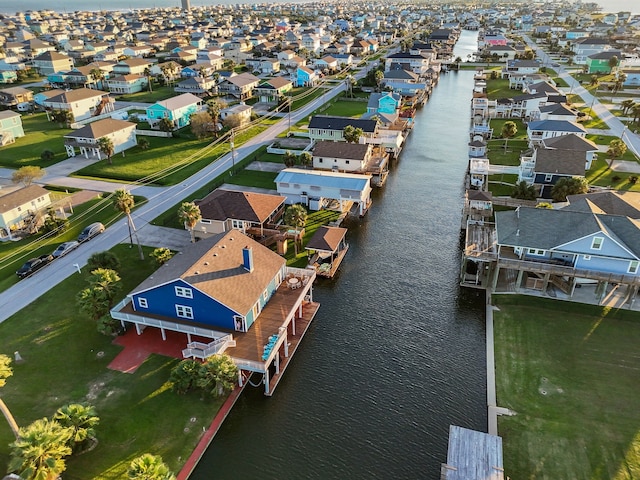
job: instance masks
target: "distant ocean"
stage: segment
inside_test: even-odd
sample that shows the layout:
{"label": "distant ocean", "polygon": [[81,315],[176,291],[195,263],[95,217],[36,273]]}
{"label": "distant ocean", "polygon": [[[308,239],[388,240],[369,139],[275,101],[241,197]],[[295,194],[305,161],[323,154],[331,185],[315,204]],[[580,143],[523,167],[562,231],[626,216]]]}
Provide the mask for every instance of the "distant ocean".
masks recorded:
{"label": "distant ocean", "polygon": [[[62,12],[72,12],[78,10],[88,10],[93,11],[104,10],[127,10],[141,8],[156,8],[177,7],[181,5],[180,0],[61,0],[21,0],[17,2],[13,0],[0,0],[0,13],[14,14],[18,11],[49,9]],[[583,0],[584,2],[593,1],[602,7],[603,11],[610,12],[629,11],[640,15],[640,2],[636,0]],[[257,0],[218,0],[214,1],[208,0],[191,0],[191,6],[222,5],[245,3],[250,4],[283,2],[292,0],[277,0],[273,1]]]}

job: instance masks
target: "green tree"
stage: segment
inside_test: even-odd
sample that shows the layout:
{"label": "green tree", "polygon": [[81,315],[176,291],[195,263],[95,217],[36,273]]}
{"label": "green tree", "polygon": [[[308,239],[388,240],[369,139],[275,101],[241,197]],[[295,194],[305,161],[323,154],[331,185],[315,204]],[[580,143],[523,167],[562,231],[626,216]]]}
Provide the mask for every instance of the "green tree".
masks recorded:
{"label": "green tree", "polygon": [[115,210],[119,211],[125,214],[127,217],[129,231],[130,243],[132,246],[132,241],[131,236],[132,232],[135,237],[139,252],[140,259],[144,261],[144,256],[134,223],[131,214],[131,212],[135,205],[135,200],[132,194],[123,189],[116,189],[112,195],[112,202]]}
{"label": "green tree", "polygon": [[153,91],[152,85],[153,81],[152,83],[153,77],[152,79],[151,71],[149,67],[145,67],[144,72],[144,74],[147,79],[148,87],[148,91],[151,92]]}
{"label": "green tree", "polygon": [[215,125],[211,116],[207,111],[203,111],[192,114],[190,118],[190,127],[193,134],[199,139],[203,139],[212,134],[215,129]]}
{"label": "green tree", "polygon": [[590,81],[590,86],[595,87],[597,87],[599,83],[599,80],[597,75],[592,75]]}
{"label": "green tree", "polygon": [[284,222],[285,224],[293,227],[300,228],[305,226],[308,214],[306,209],[302,205],[298,204],[295,204],[288,207],[285,213],[284,218]]}
{"label": "green tree", "polygon": [[632,110],[635,104],[634,100],[632,99],[628,99],[621,102],[622,112],[623,116],[624,115],[628,114],[626,113]]}
{"label": "green tree", "polygon": [[127,471],[127,478],[130,480],[175,480],[175,476],[164,463],[161,456],[158,456],[146,453],[132,460]]}
{"label": "green tree", "polygon": [[283,156],[283,161],[284,165],[288,168],[295,166],[296,160],[297,159],[296,155],[292,152],[287,150]]}
{"label": "green tree", "polygon": [[99,418],[94,407],[90,405],[74,404],[69,404],[58,409],[52,418],[64,427],[70,428],[72,432],[69,443],[72,450],[76,450],[84,445],[89,441],[95,438],[95,428],[99,423]]}
{"label": "green tree", "polygon": [[191,237],[191,243],[195,242],[195,234],[194,229],[198,222],[202,219],[201,212],[199,206],[192,202],[183,202],[179,208],[177,213],[179,219],[185,226],[189,230]]}
{"label": "green tree", "polygon": [[16,472],[23,480],[56,480],[66,468],[64,457],[69,456],[72,452],[68,444],[72,434],[72,429],[63,427],[56,421],[44,418],[37,420],[27,427],[20,429],[18,438],[10,444],[11,454],[8,468],[8,472]]}
{"label": "green tree", "polygon": [[110,309],[113,305],[116,296],[122,287],[121,280],[118,273],[114,270],[103,268],[98,268],[90,272],[91,274],[87,281],[88,281],[91,287],[101,289]]}
{"label": "green tree", "polygon": [[100,152],[106,156],[109,164],[112,164],[112,158],[111,158],[114,153],[114,146],[112,140],[108,137],[100,137],[97,141],[98,148]]}
{"label": "green tree", "polygon": [[42,178],[46,174],[45,170],[38,166],[32,165],[27,165],[19,168],[12,173],[12,183],[22,183],[25,187],[31,185],[34,181]]}
{"label": "green tree", "polygon": [[615,70],[619,63],[619,61],[618,57],[614,55],[608,61],[608,65],[610,69],[610,73],[613,73]]}
{"label": "green tree", "polygon": [[87,316],[92,320],[96,321],[103,316],[108,314],[109,310],[109,300],[105,292],[101,288],[94,286],[83,289],[76,295],[76,301],[79,307],[81,313]]}
{"label": "green tree", "polygon": [[117,271],[120,269],[121,264],[119,259],[113,252],[109,251],[100,251],[94,253],[88,258],[87,263],[88,270],[91,272],[99,268],[112,270]]}
{"label": "green tree", "polygon": [[185,394],[198,386],[199,379],[201,378],[203,366],[200,362],[190,359],[184,359],[172,368],[169,379],[172,390],[179,394]]}
{"label": "green tree", "polygon": [[46,149],[41,153],[40,157],[42,161],[46,162],[50,162],[55,158],[55,154],[52,150]]}
{"label": "green tree", "polygon": [[513,198],[524,200],[535,200],[537,197],[537,193],[536,189],[533,185],[529,185],[526,181],[521,181],[517,183],[512,191],[511,196]]}
{"label": "green tree", "polygon": [[67,110],[58,110],[56,111],[51,111],[50,116],[51,120],[59,124],[60,128],[67,126],[73,121],[73,116],[71,112]]}
{"label": "green tree", "polygon": [[610,169],[615,159],[619,158],[625,154],[627,150],[626,144],[620,139],[613,139],[609,144],[608,150],[606,152],[609,159],[608,169]]}
{"label": "green tree", "polygon": [[349,143],[358,143],[360,138],[364,134],[362,128],[357,128],[351,125],[346,125],[343,130],[343,136],[345,141]]}
{"label": "green tree", "polygon": [[103,86],[102,84],[105,77],[104,73],[101,69],[97,68],[92,68],[89,73],[89,77],[91,78],[93,84],[97,89],[98,87],[98,83],[100,83],[100,88],[104,87]]}
{"label": "green tree", "polygon": [[377,88],[379,89],[381,85],[384,78],[384,72],[383,72],[380,70],[375,70],[374,77]]}
{"label": "green tree", "polygon": [[229,356],[225,354],[220,355],[216,354],[208,358],[202,366],[200,377],[198,380],[198,386],[211,396],[220,396],[233,390],[238,380],[238,369]]}
{"label": "green tree", "polygon": [[150,147],[150,143],[148,139],[145,137],[139,137],[138,139],[137,137],[137,142],[138,148],[139,146],[141,150],[146,150]]}
{"label": "green tree", "polygon": [[158,123],[158,127],[161,131],[166,132],[170,132],[174,130],[174,124],[170,119],[166,118],[162,118]]}
{"label": "green tree", "polygon": [[[10,364],[12,360],[6,355],[0,353],[0,388],[6,384],[6,379],[13,375],[13,371]],[[19,429],[13,416],[0,396],[0,408],[16,439],[19,437]]]}
{"label": "green tree", "polygon": [[552,199],[557,202],[562,202],[566,201],[568,195],[572,195],[586,193],[588,190],[588,183],[584,177],[565,177],[558,180],[552,189],[551,194]]}
{"label": "green tree", "polygon": [[300,164],[306,166],[304,167],[308,167],[312,165],[313,161],[313,157],[311,153],[307,151],[303,151],[298,157]]}
{"label": "green tree", "polygon": [[213,99],[206,102],[207,112],[210,116],[214,124],[214,130],[217,136],[220,113],[224,105],[217,99]]}
{"label": "green tree", "polygon": [[505,140],[504,148],[506,153],[507,147],[508,139],[514,137],[517,132],[517,125],[512,121],[508,121],[503,124],[501,131],[501,135]]}
{"label": "green tree", "polygon": [[169,248],[163,247],[158,247],[153,250],[149,255],[150,257],[154,258],[158,265],[162,265],[172,258],[173,254]]}

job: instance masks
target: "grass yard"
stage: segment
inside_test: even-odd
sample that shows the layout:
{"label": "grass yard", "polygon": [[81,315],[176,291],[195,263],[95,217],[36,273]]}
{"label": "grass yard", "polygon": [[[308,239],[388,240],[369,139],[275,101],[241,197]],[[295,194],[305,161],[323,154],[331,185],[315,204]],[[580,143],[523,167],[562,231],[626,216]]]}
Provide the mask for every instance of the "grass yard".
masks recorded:
{"label": "grass yard", "polygon": [[518,178],[518,174],[497,174],[489,176],[488,183],[489,191],[495,196],[510,196],[513,190],[514,186],[517,182]]}
{"label": "grass yard", "polygon": [[[14,365],[14,374],[2,389],[2,397],[21,427],[37,419],[52,415],[57,408],[72,402],[88,402],[96,407],[101,423],[96,429],[99,442],[95,449],[76,457],[68,457],[64,478],[70,480],[103,479],[124,479],[128,463],[135,457],[146,452],[158,453],[173,471],[177,472],[196,444],[204,427],[208,427],[222,400],[203,400],[197,395],[179,396],[168,390],[167,380],[171,369],[179,360],[153,355],[133,374],[111,371],[106,367],[122,348],[112,344],[110,338],[97,333],[95,323],[79,314],[75,301],[75,294],[86,286],[87,269],[79,275],[75,275],[62,282],[32,304],[0,325],[0,353],[10,354],[18,350],[25,361]],[[155,263],[150,259],[139,261],[136,250],[119,244],[113,250],[121,260],[122,294],[128,292],[155,270]],[[11,432],[3,421],[0,430],[0,465],[7,465]],[[151,249],[144,249],[147,256]]]}
{"label": "grass yard", "polygon": [[489,159],[491,164],[495,165],[520,166],[520,154],[524,151],[528,149],[528,144],[527,140],[508,140],[506,151],[504,147],[505,139],[493,139],[488,141],[488,152],[487,156]]}
{"label": "grass yard", "polygon": [[307,266],[308,260],[307,252],[304,247],[315,233],[318,229],[318,228],[338,219],[340,213],[335,211],[325,210],[319,211],[310,211],[309,210],[305,227],[305,232],[302,241],[302,248],[299,248],[297,256],[294,246],[290,244],[285,257],[288,266],[303,268]]}
{"label": "grass yard", "polygon": [[[15,143],[2,147],[2,155],[0,155],[0,166],[16,169],[26,165],[36,165],[44,168],[67,158],[63,136],[73,131],[67,128],[60,128],[59,123],[49,122],[45,113],[30,114],[21,116],[25,136],[16,139]],[[51,161],[43,161],[40,156],[44,150],[52,150],[55,154],[55,158]]]}
{"label": "grass yard", "polygon": [[591,119],[587,121],[582,123],[583,127],[588,128],[598,129],[605,130],[609,130],[609,126],[597,115],[593,109],[586,107],[582,107],[584,108],[579,109],[587,115],[591,117]]}
{"label": "grass yard", "polygon": [[640,385],[636,379],[640,364],[637,346],[640,341],[640,317],[638,313],[559,301],[519,296],[493,296],[499,310],[494,313],[497,394],[498,404],[516,411],[518,415],[499,417],[499,434],[503,437],[505,473],[512,478],[526,479],[625,480],[640,477],[640,411],[637,407]]}
{"label": "grass yard", "polygon": [[293,100],[291,108],[293,112],[294,111],[306,105],[317,98],[321,96],[325,93],[325,89],[321,87],[314,90],[306,92],[303,96],[297,96],[300,97]]}
{"label": "grass yard", "polygon": [[514,118],[510,118],[502,119],[494,118],[490,120],[489,124],[493,131],[494,138],[502,138],[502,128],[506,122],[511,122],[515,123],[517,130],[516,134],[509,141],[520,139],[527,139],[527,128],[522,121],[522,120]]}
{"label": "grass yard", "polygon": [[153,103],[173,97],[177,95],[174,90],[174,86],[160,86],[154,85],[152,93],[147,90],[131,94],[116,96],[116,101],[140,102]]}
{"label": "grass yard", "polygon": [[344,100],[341,96],[339,98],[330,102],[328,108],[321,113],[324,115],[329,115],[347,117],[353,117],[358,118],[367,111],[367,101],[354,101]]}
{"label": "grass yard", "polygon": [[590,185],[605,187],[610,187],[617,190],[640,192],[640,181],[634,184],[628,181],[630,177],[638,177],[638,174],[631,173],[617,172],[608,168],[609,161],[604,154],[599,154],[599,158],[593,162],[590,170],[586,173],[586,177]]}
{"label": "grass yard", "polygon": [[[29,259],[41,255],[51,253],[61,242],[75,240],[84,227],[94,222],[101,221],[106,227],[121,216],[113,208],[110,198],[96,198],[74,208],[74,213],[69,219],[69,229],[57,236],[50,236],[44,233],[31,236],[16,242],[0,242],[0,292],[5,290],[19,281],[15,273],[18,268]],[[135,197],[136,205],[141,205],[144,199],[140,197]],[[44,271],[50,271],[55,268],[55,264],[45,267]],[[35,275],[42,275],[41,272]]]}
{"label": "grass yard", "polygon": [[496,100],[502,98],[508,98],[513,97],[522,93],[521,91],[512,89],[509,88],[509,80],[497,78],[498,79],[492,79],[488,76],[486,83],[487,83],[487,96],[489,100]]}
{"label": "grass yard", "polygon": [[252,170],[246,170],[246,169],[238,172],[229,178],[227,179],[227,183],[244,186],[254,187],[275,190],[276,186],[274,181],[278,173]]}

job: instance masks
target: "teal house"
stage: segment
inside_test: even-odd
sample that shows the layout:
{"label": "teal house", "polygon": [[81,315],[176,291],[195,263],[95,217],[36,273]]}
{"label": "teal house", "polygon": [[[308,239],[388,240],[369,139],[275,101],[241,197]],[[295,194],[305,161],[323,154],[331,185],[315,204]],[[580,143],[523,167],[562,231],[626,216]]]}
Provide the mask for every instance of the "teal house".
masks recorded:
{"label": "teal house", "polygon": [[157,102],[146,109],[146,113],[148,121],[152,128],[157,129],[161,120],[165,117],[172,122],[174,130],[189,125],[191,115],[199,111],[202,103],[200,98],[190,93],[185,93],[162,101]]}
{"label": "teal house", "polygon": [[401,95],[393,92],[387,92],[383,93],[373,93],[370,95],[367,107],[367,113],[374,113],[397,114],[401,105]]}
{"label": "teal house", "polygon": [[0,83],[12,83],[16,81],[17,81],[17,74],[15,71],[11,70],[3,70],[1,71],[0,72]]}
{"label": "teal house", "polygon": [[296,76],[295,87],[314,86],[318,79],[317,75],[314,71],[309,68],[305,66],[298,66],[296,72]]}
{"label": "teal house", "polygon": [[617,65],[619,65],[621,57],[621,51],[605,51],[589,55],[586,60],[587,70],[588,74],[601,73],[607,74],[611,73],[612,69],[610,62],[613,57],[617,57]]}
{"label": "teal house", "polygon": [[21,114],[8,110],[0,112],[0,147],[15,142],[16,138],[25,136],[21,120]]}

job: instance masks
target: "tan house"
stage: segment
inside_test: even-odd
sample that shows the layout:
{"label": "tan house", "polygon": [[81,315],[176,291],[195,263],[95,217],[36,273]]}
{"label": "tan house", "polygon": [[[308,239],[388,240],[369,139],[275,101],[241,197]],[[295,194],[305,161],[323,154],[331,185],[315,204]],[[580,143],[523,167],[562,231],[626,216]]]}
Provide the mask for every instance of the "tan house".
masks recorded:
{"label": "tan house", "polygon": [[33,102],[33,91],[19,86],[11,87],[0,90],[0,105],[2,106],[11,107],[16,106],[21,103],[29,102]]}
{"label": "tan house", "polygon": [[245,233],[253,231],[257,235],[264,233],[265,229],[274,228],[275,224],[284,212],[285,196],[217,189],[201,200],[196,200],[195,204],[199,206],[202,218],[194,228],[194,234],[196,238],[204,238],[233,229],[237,229]]}
{"label": "tan house", "polygon": [[76,149],[79,149],[79,153],[86,158],[95,157],[100,158],[99,139],[106,137],[110,139],[114,148],[113,154],[121,153],[128,149],[137,145],[136,131],[136,124],[131,122],[109,118],[105,118],[88,124],[83,127],[64,136],[64,142],[67,155],[70,157],[76,156]]}
{"label": "tan house", "polygon": [[111,93],[118,94],[128,94],[140,92],[148,87],[148,79],[146,76],[138,74],[129,74],[127,75],[120,75],[110,78],[107,82],[108,88]]}
{"label": "tan house", "polygon": [[75,121],[81,120],[110,111],[114,109],[113,105],[114,101],[109,97],[109,93],[97,90],[83,88],[67,91],[49,98],[43,101],[43,105],[46,109],[55,111],[62,110],[71,112]]}
{"label": "tan house", "polygon": [[74,60],[70,57],[54,51],[48,51],[39,55],[33,59],[32,64],[39,74],[44,76],[59,72],[66,72],[72,69],[74,65]]}
{"label": "tan house", "polygon": [[5,195],[0,196],[0,239],[5,240],[10,240],[12,231],[22,228],[37,217],[38,213],[44,211],[51,203],[50,192],[38,185],[30,185],[19,189]]}
{"label": "tan house", "polygon": [[252,97],[254,88],[259,84],[260,79],[257,77],[249,73],[240,73],[242,74],[235,75],[228,78],[220,84],[219,88],[220,92],[232,95],[240,100],[244,100]]}

